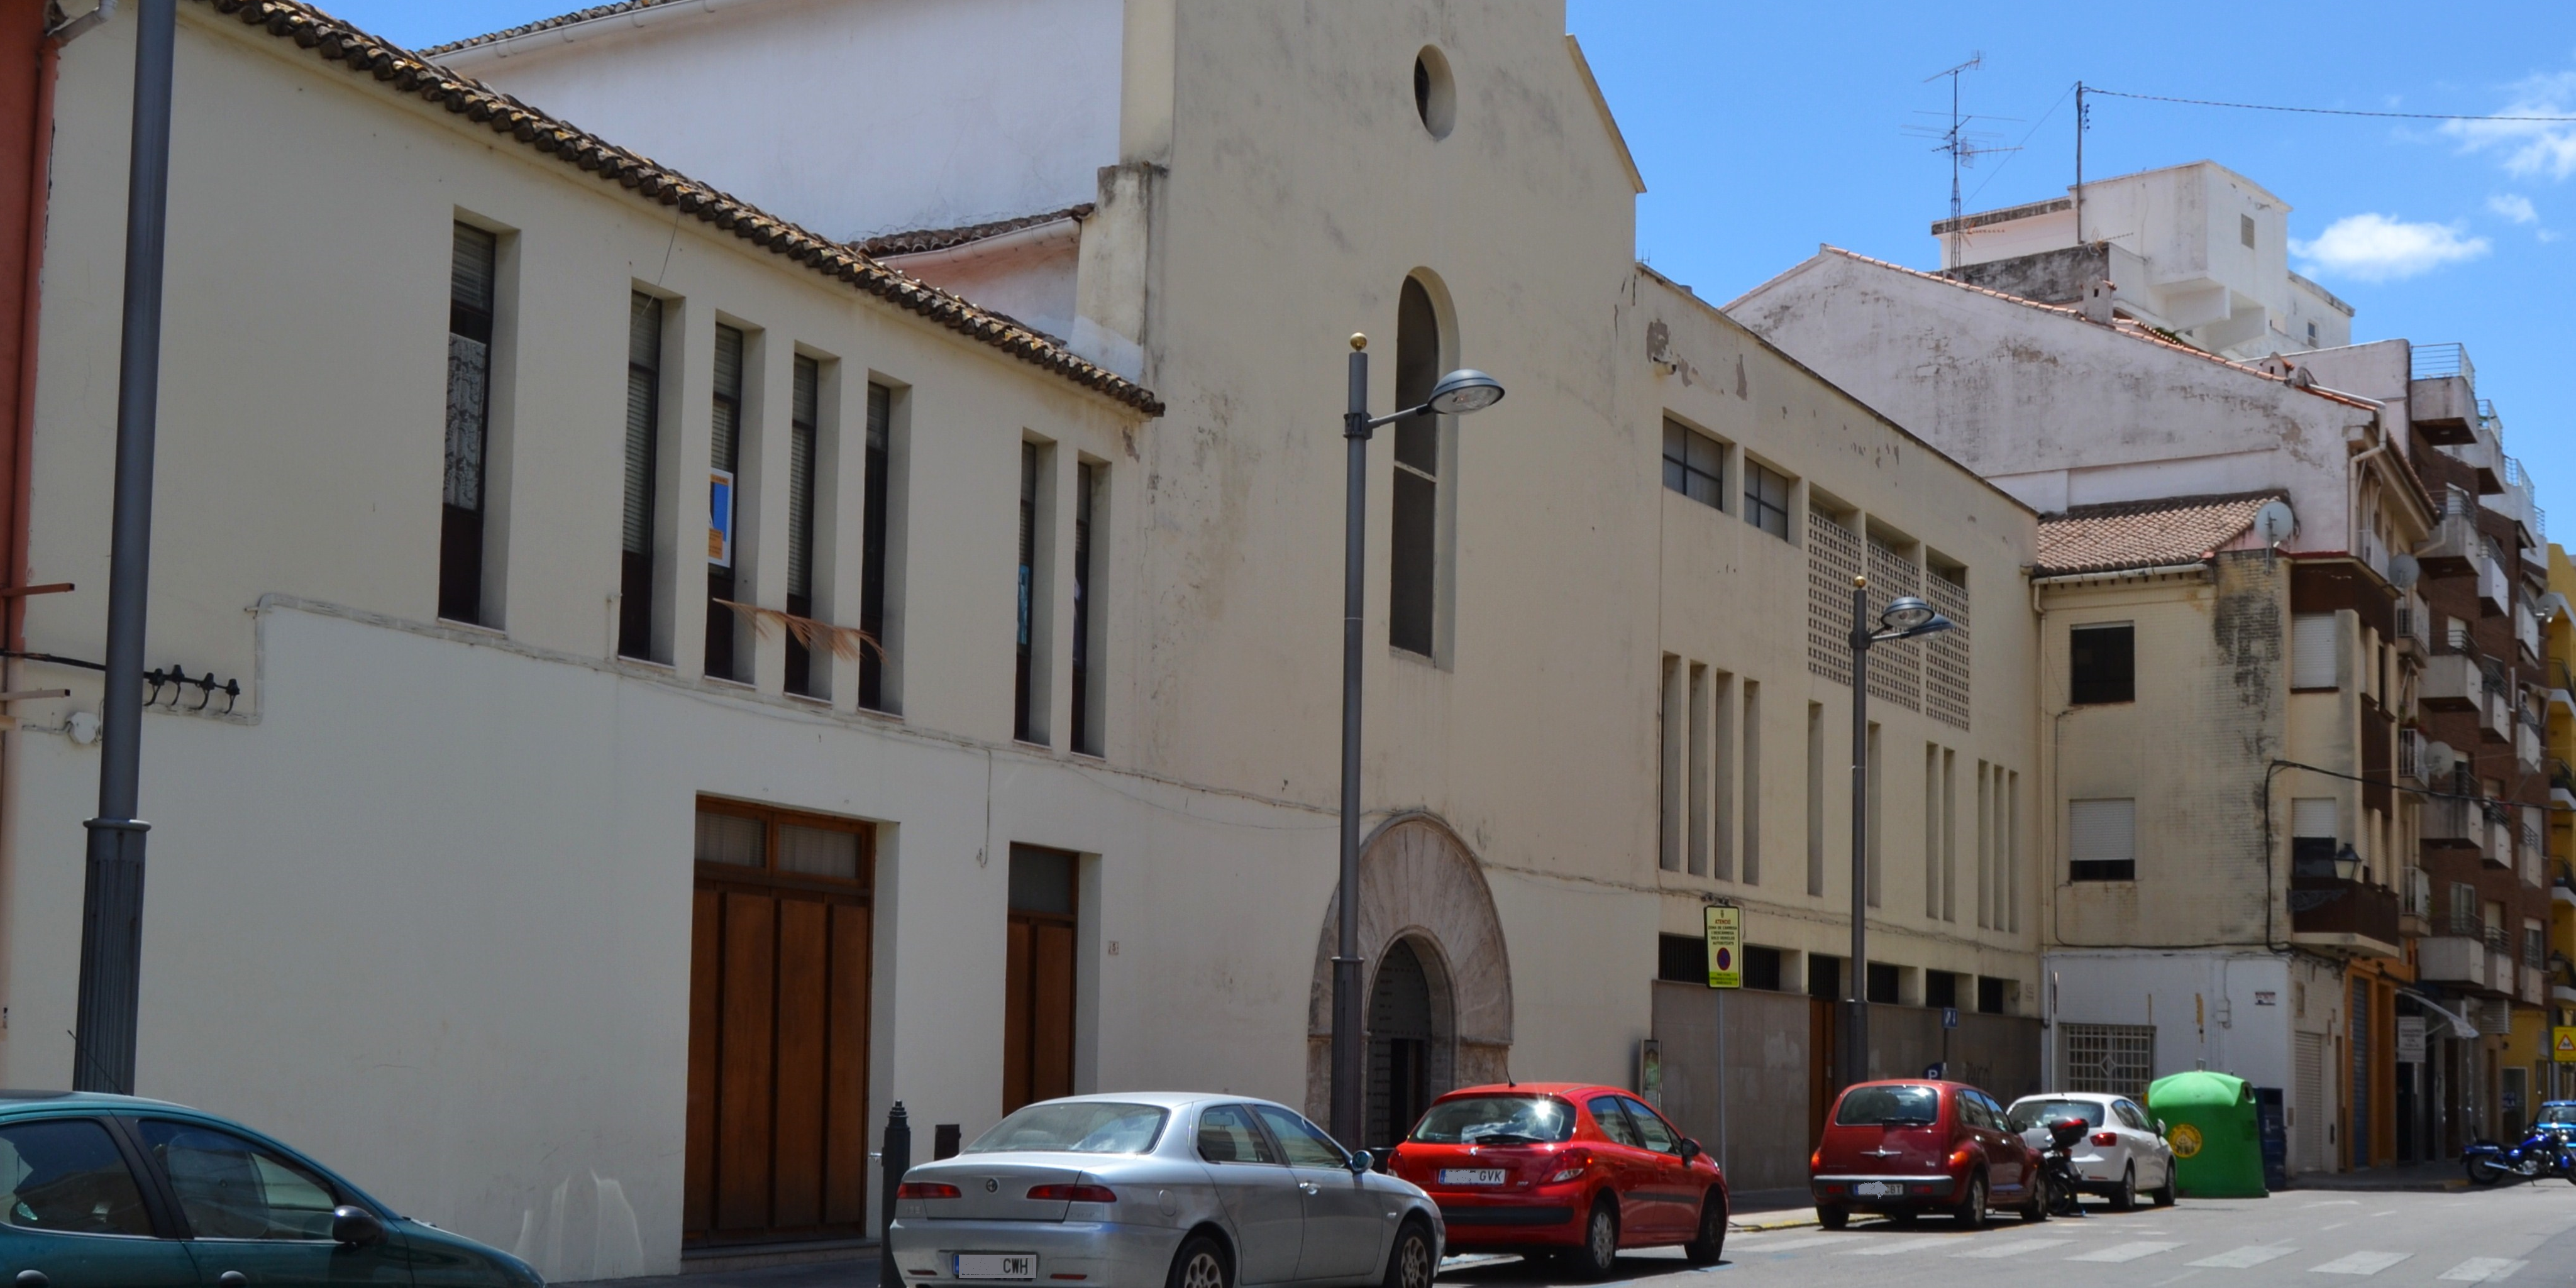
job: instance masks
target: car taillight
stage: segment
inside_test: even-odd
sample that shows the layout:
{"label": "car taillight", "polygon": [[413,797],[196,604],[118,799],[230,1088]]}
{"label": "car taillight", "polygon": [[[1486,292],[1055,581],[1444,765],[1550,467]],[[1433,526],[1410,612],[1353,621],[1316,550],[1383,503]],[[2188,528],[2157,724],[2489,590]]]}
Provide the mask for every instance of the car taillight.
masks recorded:
{"label": "car taillight", "polygon": [[2116,1144],[2118,1140],[2117,1134],[2112,1131],[2106,1130],[2095,1133],[2091,1136],[2091,1143],[2097,1146],[2111,1146]]}
{"label": "car taillight", "polygon": [[1571,1152],[1558,1157],[1559,1169],[1547,1178],[1546,1183],[1553,1184],[1572,1180],[1582,1175],[1593,1160],[1588,1154]]}
{"label": "car taillight", "polygon": [[943,1183],[919,1183],[907,1182],[899,1185],[897,1195],[898,1199],[914,1200],[933,1199],[950,1199],[960,1197],[960,1191],[956,1186]]}
{"label": "car taillight", "polygon": [[1821,1149],[1811,1154],[1810,1166],[1811,1172],[1822,1170],[1822,1160]]}
{"label": "car taillight", "polygon": [[1113,1203],[1117,1201],[1113,1191],[1105,1186],[1078,1184],[1049,1184],[1032,1187],[1026,1196],[1032,1200],[1077,1202],[1086,1203]]}

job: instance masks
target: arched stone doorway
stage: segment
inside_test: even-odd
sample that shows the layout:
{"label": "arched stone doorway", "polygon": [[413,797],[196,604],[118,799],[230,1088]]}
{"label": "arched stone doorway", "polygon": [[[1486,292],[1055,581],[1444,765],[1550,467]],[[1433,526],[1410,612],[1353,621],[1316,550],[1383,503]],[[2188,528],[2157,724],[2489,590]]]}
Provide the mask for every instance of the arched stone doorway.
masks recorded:
{"label": "arched stone doorway", "polygon": [[[1379,1149],[1405,1130],[1428,1100],[1457,1086],[1504,1079],[1512,1033],[1512,993],[1507,945],[1481,866],[1457,835],[1434,817],[1413,813],[1386,822],[1363,846],[1359,867],[1359,940],[1366,988],[1368,1089],[1362,1148]],[[1319,1122],[1330,1121],[1331,964],[1339,917],[1338,897],[1325,909],[1312,978],[1307,1113]]]}

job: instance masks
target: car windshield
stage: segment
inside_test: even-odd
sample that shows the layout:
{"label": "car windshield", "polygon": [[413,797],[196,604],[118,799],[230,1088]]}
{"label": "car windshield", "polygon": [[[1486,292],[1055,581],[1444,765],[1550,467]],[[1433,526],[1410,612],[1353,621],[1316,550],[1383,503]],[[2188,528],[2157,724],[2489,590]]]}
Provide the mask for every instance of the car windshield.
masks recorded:
{"label": "car windshield", "polygon": [[1071,1101],[1034,1104],[1010,1115],[965,1147],[965,1153],[1020,1152],[1058,1152],[1123,1154],[1145,1153],[1153,1148],[1168,1117],[1167,1110],[1149,1105],[1112,1102]]}
{"label": "car windshield", "polygon": [[2104,1124],[2105,1109],[2100,1103],[2065,1099],[2018,1101],[2009,1112],[2009,1124],[2014,1131],[2022,1131],[2055,1123],[2070,1117],[2081,1118],[2089,1128],[2098,1128]]}
{"label": "car windshield", "polygon": [[1836,1125],[1863,1126],[1929,1125],[1938,1120],[1939,1092],[1936,1087],[1911,1085],[1856,1087],[1845,1095],[1835,1115]]}
{"label": "car windshield", "polygon": [[2542,1106],[2536,1121],[2536,1125],[2554,1126],[2561,1125],[2576,1126],[2576,1103],[2554,1103]]}
{"label": "car windshield", "polygon": [[1412,1141],[1443,1144],[1519,1144],[1566,1141],[1571,1137],[1575,1117],[1570,1105],[1558,1098],[1532,1095],[1467,1096],[1434,1104],[1409,1136]]}

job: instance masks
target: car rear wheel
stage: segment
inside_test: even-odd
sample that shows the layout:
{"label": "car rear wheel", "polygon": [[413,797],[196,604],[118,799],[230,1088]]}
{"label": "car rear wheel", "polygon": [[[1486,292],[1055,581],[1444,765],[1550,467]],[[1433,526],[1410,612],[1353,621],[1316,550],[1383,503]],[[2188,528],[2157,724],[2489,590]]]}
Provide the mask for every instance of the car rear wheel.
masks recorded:
{"label": "car rear wheel", "polygon": [[1615,1269],[1618,1240],[1618,1222],[1615,1204],[1607,1195],[1597,1200],[1586,1220],[1584,1244],[1568,1256],[1571,1267],[1580,1276],[1591,1279],[1607,1278]]}
{"label": "car rear wheel", "polygon": [[1437,1271],[1437,1262],[1430,1233],[1419,1220],[1409,1220],[1401,1228],[1389,1253],[1383,1288],[1430,1288]]}
{"label": "car rear wheel", "polygon": [[1965,1199],[1952,1211],[1953,1218],[1961,1228],[1972,1230],[1984,1228],[1988,1194],[1986,1177],[1981,1173],[1971,1175]]}
{"label": "car rear wheel", "polygon": [[1696,1238],[1683,1245],[1686,1262],[1694,1266],[1714,1266],[1721,1261],[1728,1220],[1724,1198],[1712,1190],[1705,1199]]}
{"label": "car rear wheel", "polygon": [[1186,1239],[1176,1255],[1167,1277],[1167,1288],[1232,1288],[1232,1269],[1225,1250],[1218,1240],[1206,1234],[1197,1234]]}
{"label": "car rear wheel", "polygon": [[1840,1231],[1847,1227],[1849,1220],[1849,1212],[1847,1208],[1819,1206],[1817,1211],[1820,1228],[1827,1231]]}
{"label": "car rear wheel", "polygon": [[2136,1208],[2137,1193],[2135,1168],[2132,1162],[2126,1166],[2120,1181],[2111,1196],[2111,1206],[2114,1211],[2127,1212]]}

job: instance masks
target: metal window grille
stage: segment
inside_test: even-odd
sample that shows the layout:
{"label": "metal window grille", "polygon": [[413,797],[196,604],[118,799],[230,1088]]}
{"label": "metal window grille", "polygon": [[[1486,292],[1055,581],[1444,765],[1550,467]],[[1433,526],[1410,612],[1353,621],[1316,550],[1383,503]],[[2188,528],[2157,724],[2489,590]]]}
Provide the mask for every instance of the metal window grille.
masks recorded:
{"label": "metal window grille", "polygon": [[1851,677],[1850,614],[1852,578],[1861,572],[1861,544],[1859,535],[1833,518],[1810,509],[1808,526],[1810,583],[1809,662],[1811,672],[1832,682],[1848,685]]}
{"label": "metal window grille", "polygon": [[2154,1070],[2154,1026],[2081,1024],[2061,1024],[2064,1041],[2067,1091],[2116,1095],[2143,1101]]}

